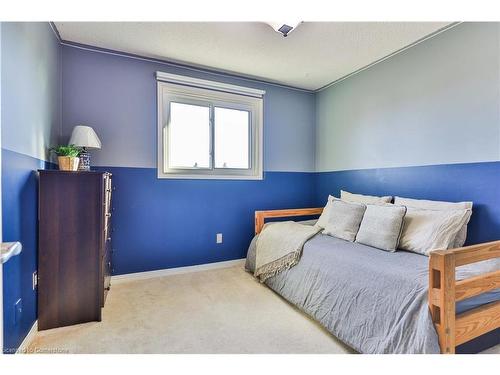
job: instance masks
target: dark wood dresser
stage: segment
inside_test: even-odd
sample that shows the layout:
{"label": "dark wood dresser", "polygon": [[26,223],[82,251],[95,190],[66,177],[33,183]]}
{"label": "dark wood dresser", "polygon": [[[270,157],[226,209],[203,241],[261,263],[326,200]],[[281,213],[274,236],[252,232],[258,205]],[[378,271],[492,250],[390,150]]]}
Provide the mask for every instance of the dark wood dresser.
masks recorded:
{"label": "dark wood dresser", "polygon": [[110,287],[111,269],[111,205],[112,179],[110,173],[90,171],[86,172],[73,172],[53,170],[39,170],[39,213],[38,286],[38,329],[42,330],[92,321],[101,321],[101,309],[104,305]]}

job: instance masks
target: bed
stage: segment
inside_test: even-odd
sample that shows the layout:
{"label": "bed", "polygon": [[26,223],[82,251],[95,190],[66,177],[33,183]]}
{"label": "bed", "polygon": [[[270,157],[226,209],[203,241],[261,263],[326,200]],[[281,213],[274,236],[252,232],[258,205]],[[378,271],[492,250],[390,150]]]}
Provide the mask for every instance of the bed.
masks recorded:
{"label": "bed", "polygon": [[[350,242],[322,234],[318,234],[305,243],[300,263],[265,281],[267,286],[316,320],[334,335],[356,350],[362,353],[455,353],[456,347],[488,332],[493,335],[493,343],[500,343],[500,272],[496,258],[500,257],[500,241],[457,249],[433,252],[429,257],[405,251],[390,253],[364,245]],[[319,215],[323,208],[308,209],[256,211],[256,234],[260,233],[266,218]],[[254,237],[248,252],[246,268],[252,272],[256,241]]]}

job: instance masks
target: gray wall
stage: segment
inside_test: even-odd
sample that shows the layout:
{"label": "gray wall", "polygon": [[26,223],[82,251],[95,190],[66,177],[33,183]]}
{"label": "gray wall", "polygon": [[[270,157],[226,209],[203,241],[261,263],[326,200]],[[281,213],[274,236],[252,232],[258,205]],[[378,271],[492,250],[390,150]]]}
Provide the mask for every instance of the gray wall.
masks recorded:
{"label": "gray wall", "polygon": [[3,102],[2,121],[2,148],[37,158],[41,160],[48,160],[47,147],[57,144],[61,129],[61,48],[54,33],[47,22],[41,23],[17,23],[3,22],[2,39],[3,57],[1,73],[1,86]]}
{"label": "gray wall", "polygon": [[156,168],[156,145],[157,123],[156,85],[155,72],[161,71],[267,90],[264,99],[264,171],[314,172],[315,140],[315,94],[276,86],[255,81],[242,79],[222,74],[212,74],[174,66],[67,46],[63,46],[63,130],[64,140],[69,137],[74,126],[80,124],[85,124],[93,127],[101,139],[103,145],[101,150],[93,151],[93,164],[103,166]]}
{"label": "gray wall", "polygon": [[318,93],[316,99],[316,171],[325,171],[470,162],[494,161],[500,158],[500,107],[499,23],[465,23],[455,27]]}

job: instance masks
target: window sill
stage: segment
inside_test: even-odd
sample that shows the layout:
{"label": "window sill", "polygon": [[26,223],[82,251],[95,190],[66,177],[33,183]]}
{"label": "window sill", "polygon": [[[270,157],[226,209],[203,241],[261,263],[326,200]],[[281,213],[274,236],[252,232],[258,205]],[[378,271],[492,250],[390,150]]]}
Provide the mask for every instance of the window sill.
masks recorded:
{"label": "window sill", "polygon": [[159,172],[157,176],[158,179],[182,179],[187,180],[191,179],[196,180],[263,180],[263,174],[255,175],[242,176],[230,175],[200,175],[178,174],[167,174]]}

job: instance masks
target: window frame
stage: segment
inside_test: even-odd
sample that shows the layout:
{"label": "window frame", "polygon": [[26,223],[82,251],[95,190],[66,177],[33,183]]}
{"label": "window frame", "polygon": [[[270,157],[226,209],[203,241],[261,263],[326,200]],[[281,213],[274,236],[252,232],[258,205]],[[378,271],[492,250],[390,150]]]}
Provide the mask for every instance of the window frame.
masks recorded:
{"label": "window frame", "polygon": [[210,155],[208,167],[196,167],[170,168],[164,168],[164,172],[167,169],[172,171],[183,170],[195,171],[196,170],[211,170],[213,166],[212,165],[213,158],[211,156],[213,148],[213,136],[212,138],[213,125],[211,107],[208,102],[185,97],[181,96],[173,95],[168,97],[168,103],[165,103],[163,109],[163,115],[167,122],[164,126],[163,132],[164,152],[163,158],[164,166],[168,166],[170,157],[170,129],[168,125],[170,118],[170,104],[173,103],[204,107],[209,109],[209,155]]}
{"label": "window frame", "polygon": [[[183,83],[158,80],[157,85],[158,129],[157,168],[158,178],[175,179],[223,179],[246,180],[263,180],[263,91],[248,89],[261,92],[261,96],[254,95],[252,91],[251,95],[244,95],[238,91],[234,92],[216,91],[213,86],[218,82],[209,81],[211,86],[199,87],[189,86]],[[209,149],[210,157],[209,168],[188,167],[184,168],[168,168],[170,133],[169,129],[170,107],[171,102],[205,106],[209,107],[210,144]],[[249,112],[249,168],[215,168],[215,107],[247,111]],[[174,76],[188,80],[188,77]],[[237,88],[246,89],[241,87]]]}

